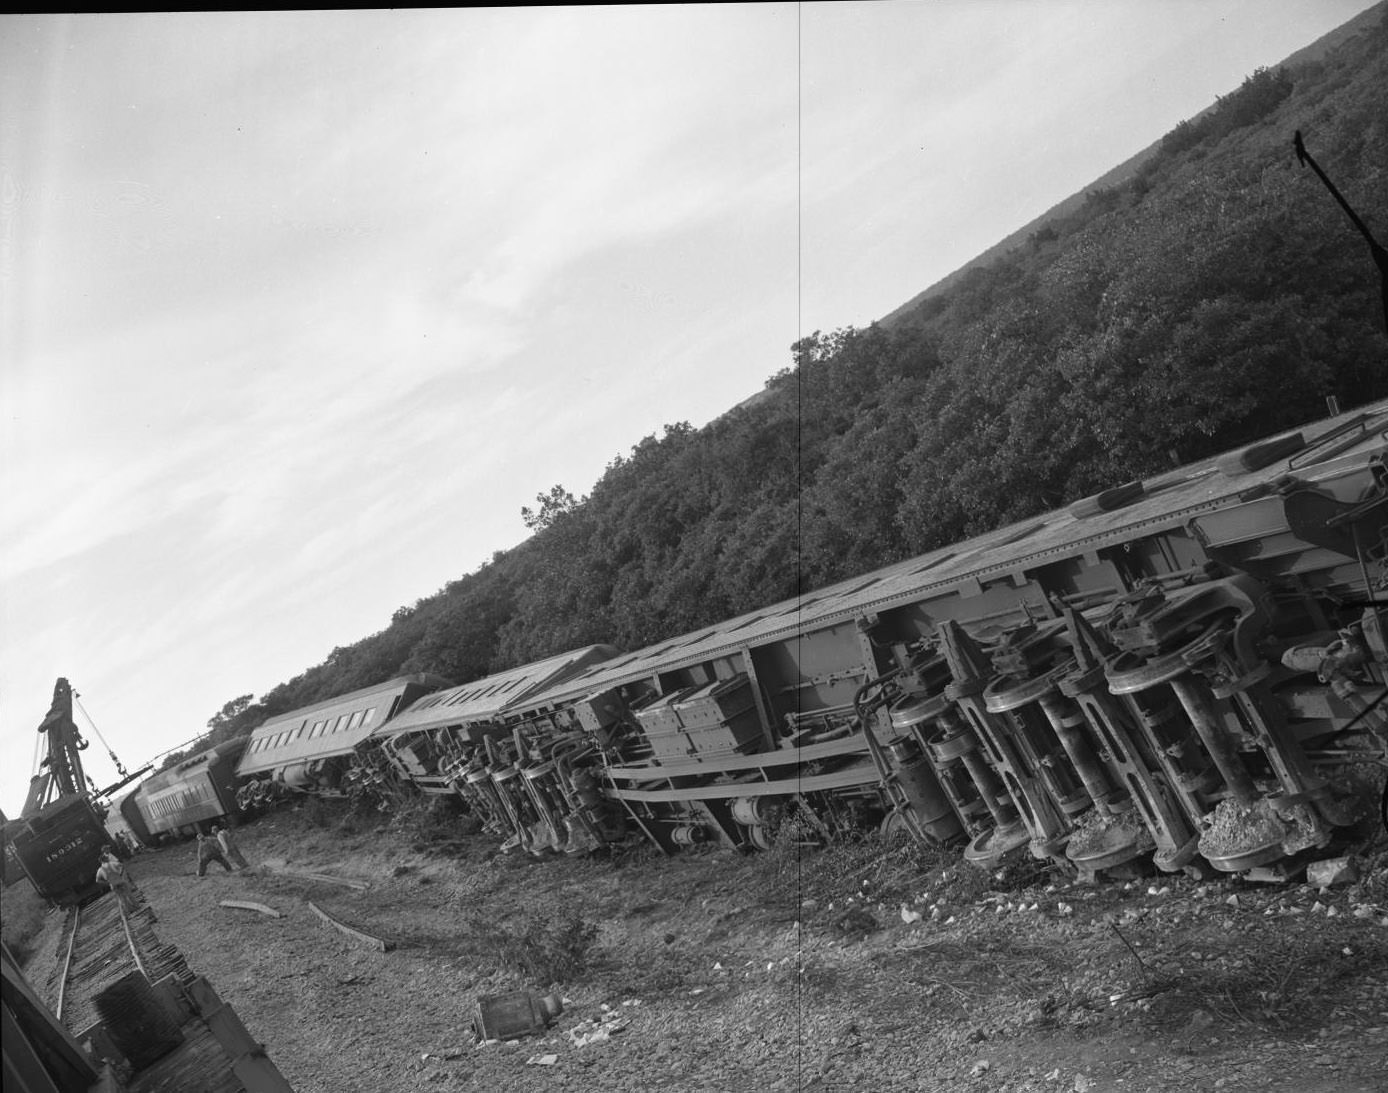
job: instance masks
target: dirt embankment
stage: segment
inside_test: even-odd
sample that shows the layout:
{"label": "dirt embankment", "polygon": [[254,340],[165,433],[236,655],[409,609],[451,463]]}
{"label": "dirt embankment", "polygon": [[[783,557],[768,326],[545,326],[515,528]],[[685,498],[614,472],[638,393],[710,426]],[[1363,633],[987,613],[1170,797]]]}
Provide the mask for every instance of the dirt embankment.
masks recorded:
{"label": "dirt embankment", "polygon": [[[411,1090],[720,1090],[1157,1091],[1184,1090],[1388,1091],[1388,884],[1382,840],[1364,849],[1366,880],[1327,891],[1155,876],[1099,888],[1059,886],[1041,872],[988,877],[943,857],[874,843],[800,854],[793,846],[749,859],[714,852],[667,860],[641,849],[615,861],[511,858],[483,835],[429,846],[396,832],[353,833],[320,808],[280,813],[239,830],[251,871],[196,878],[190,846],[140,855],[130,869],[160,916],[158,931],[230,1000],[299,1093],[388,1093]],[[546,1035],[477,1046],[469,1026],[478,997],[524,988],[562,994],[564,1011]],[[382,953],[337,932],[310,911],[308,902],[393,944]],[[261,902],[281,912],[280,919],[219,905],[227,899]],[[324,872],[367,885],[354,888],[289,875]]]}

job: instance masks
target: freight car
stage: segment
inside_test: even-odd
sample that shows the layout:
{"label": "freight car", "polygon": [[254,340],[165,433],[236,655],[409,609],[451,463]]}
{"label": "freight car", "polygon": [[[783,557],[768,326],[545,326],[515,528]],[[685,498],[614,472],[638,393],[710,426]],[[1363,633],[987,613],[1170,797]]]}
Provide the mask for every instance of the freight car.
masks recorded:
{"label": "freight car", "polygon": [[452,683],[439,676],[420,673],[399,678],[286,713],[268,721],[252,732],[236,771],[241,807],[249,807],[287,789],[329,796],[346,795],[349,775],[354,774],[356,747],[420,697]]}
{"label": "freight car", "polygon": [[[822,839],[873,824],[931,843],[958,845],[965,859],[986,867],[1023,852],[1090,876],[1138,860],[1169,870],[1283,876],[1363,822],[1388,750],[1388,707],[1380,707],[1388,661],[1381,597],[1388,554],[1388,404],[1376,404],[1216,458],[1103,492],[1070,506],[628,655],[606,658],[494,711],[506,735],[438,724],[459,797],[505,824],[511,843],[538,853],[612,843],[636,830],[667,851],[709,840],[744,849],[768,846],[777,838]],[[414,774],[436,792],[443,769]]]}

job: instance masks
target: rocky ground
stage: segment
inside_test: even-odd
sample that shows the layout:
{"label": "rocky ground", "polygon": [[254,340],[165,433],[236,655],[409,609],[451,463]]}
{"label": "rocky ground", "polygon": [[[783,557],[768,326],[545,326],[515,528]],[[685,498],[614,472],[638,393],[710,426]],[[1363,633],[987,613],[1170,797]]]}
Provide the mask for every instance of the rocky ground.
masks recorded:
{"label": "rocky ground", "polygon": [[[238,832],[252,870],[197,878],[189,845],[137,856],[130,870],[159,915],[158,931],[231,1002],[299,1093],[429,1090],[827,1090],[1052,1091],[1282,1090],[1311,1093],[1388,1091],[1388,858],[1383,839],[1358,847],[1362,881],[1325,890],[1157,875],[1095,887],[1063,886],[1037,868],[989,876],[939,855],[873,843],[801,854],[794,846],[746,859],[715,851],[666,860],[642,848],[613,860],[530,860],[499,855],[487,836],[429,842],[400,831],[363,831],[318,805],[266,817]],[[562,995],[563,1012],[545,1034],[478,1045],[470,1027],[479,998],[523,989]],[[334,929],[312,912],[308,903],[393,943],[384,953]],[[222,907],[228,899],[264,903],[284,917]],[[326,873],[367,885],[358,889],[289,874]]]}

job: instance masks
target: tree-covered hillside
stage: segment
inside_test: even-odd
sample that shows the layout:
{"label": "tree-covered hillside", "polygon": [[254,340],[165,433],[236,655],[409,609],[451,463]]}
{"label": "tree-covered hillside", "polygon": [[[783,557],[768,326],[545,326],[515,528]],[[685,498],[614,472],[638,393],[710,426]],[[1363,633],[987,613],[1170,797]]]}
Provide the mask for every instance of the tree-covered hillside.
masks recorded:
{"label": "tree-covered hillside", "polygon": [[1388,19],[1310,65],[1256,73],[1211,110],[1173,130],[1133,179],[1090,194],[1078,210],[1039,229],[1021,247],[881,325],[813,334],[792,347],[792,364],[769,379],[765,396],[699,429],[673,423],[611,462],[589,497],[575,502],[560,486],[525,516],[536,533],[525,543],[396,614],[387,629],[345,648],[257,701],[234,699],[211,723],[216,739],[246,731],[267,716],[404,673],[429,670],[462,681],[593,641],[636,648],[1064,503],[1082,495],[1321,416],[1332,394],[1346,408],[1388,393],[1388,349],[1378,276],[1367,246],[1318,180],[1292,154],[1295,131],[1378,236],[1388,241]]}

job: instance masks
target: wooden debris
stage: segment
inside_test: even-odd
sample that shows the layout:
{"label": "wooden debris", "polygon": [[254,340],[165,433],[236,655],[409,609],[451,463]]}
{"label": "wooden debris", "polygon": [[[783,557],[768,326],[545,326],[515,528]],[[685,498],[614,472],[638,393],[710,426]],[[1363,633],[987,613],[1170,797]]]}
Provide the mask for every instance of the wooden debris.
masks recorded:
{"label": "wooden debris", "polygon": [[222,900],[219,906],[230,908],[256,911],[264,915],[274,918],[283,917],[282,913],[266,905],[252,901]]}
{"label": "wooden debris", "polygon": [[394,943],[348,925],[342,922],[326,912],[311,901],[307,901],[308,907],[321,919],[341,932],[382,952],[387,952],[394,948]]}
{"label": "wooden debris", "polygon": [[264,1046],[252,1037],[232,1007],[224,1003],[205,978],[198,977],[190,985],[190,992],[202,1018],[210,1029],[227,1057],[232,1060],[232,1070],[246,1089],[264,1093],[293,1093],[292,1088],[265,1053]]}

